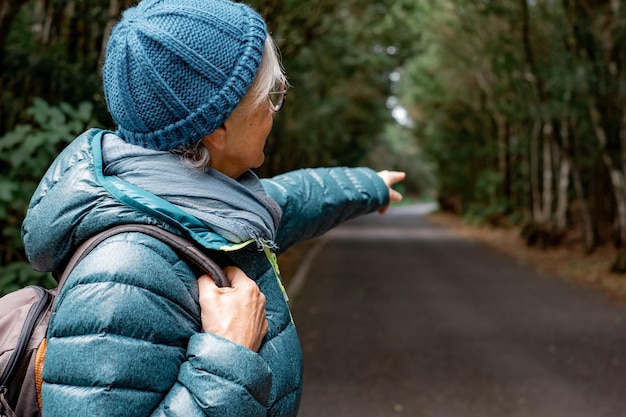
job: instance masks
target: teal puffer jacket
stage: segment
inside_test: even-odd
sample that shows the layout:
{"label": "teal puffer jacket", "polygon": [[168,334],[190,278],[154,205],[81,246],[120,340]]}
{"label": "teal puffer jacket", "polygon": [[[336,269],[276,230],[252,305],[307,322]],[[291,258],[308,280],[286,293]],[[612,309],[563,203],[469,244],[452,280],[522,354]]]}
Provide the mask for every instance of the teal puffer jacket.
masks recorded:
{"label": "teal puffer jacket", "polygon": [[[47,354],[44,365],[43,416],[210,416],[231,417],[254,416],[296,416],[302,389],[302,356],[295,327],[273,263],[277,255],[299,241],[320,235],[344,220],[379,209],[388,203],[388,188],[375,172],[366,168],[340,168],[300,170],[261,181],[265,191],[283,209],[276,235],[277,253],[260,251],[253,245],[236,245],[209,230],[188,230],[183,222],[170,222],[121,201],[134,197],[118,189],[115,197],[103,186],[99,145],[102,131],[90,129],[65,149],[49,169],[32,199],[22,232],[28,257],[36,270],[53,271],[60,267],[80,243],[100,231],[122,223],[148,223],[195,239],[199,245],[214,251],[256,281],[267,300],[266,308],[269,330],[258,353],[202,330],[195,273],[165,244],[140,233],[126,233],[108,239],[91,252],[72,273],[59,296],[50,324]],[[139,204],[157,204],[148,200]]]}

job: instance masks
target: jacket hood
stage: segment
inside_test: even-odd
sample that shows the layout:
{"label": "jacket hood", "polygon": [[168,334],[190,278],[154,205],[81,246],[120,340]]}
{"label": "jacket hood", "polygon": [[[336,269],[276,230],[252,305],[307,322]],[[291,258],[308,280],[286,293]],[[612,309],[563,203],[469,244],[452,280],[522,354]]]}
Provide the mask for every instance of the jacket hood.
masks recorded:
{"label": "jacket hood", "polygon": [[[92,128],[79,136],[59,154],[42,179],[31,200],[22,227],[22,237],[27,257],[35,270],[42,271],[56,271],[82,242],[98,232],[119,224],[137,223],[154,224],[174,232],[191,238],[207,249],[220,250],[235,249],[254,241],[252,233],[249,241],[241,239],[227,239],[207,224],[176,205],[115,176],[104,176],[101,144],[105,131]],[[275,229],[276,225],[272,223],[271,228]]]}

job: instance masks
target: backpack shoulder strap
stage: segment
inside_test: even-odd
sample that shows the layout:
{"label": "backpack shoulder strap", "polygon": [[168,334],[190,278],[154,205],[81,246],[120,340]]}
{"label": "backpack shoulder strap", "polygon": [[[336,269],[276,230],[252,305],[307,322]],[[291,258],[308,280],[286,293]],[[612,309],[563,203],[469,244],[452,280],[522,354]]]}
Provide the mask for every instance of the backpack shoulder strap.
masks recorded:
{"label": "backpack shoulder strap", "polygon": [[58,289],[60,290],[68,276],[77,264],[92,250],[99,244],[110,237],[121,233],[134,232],[142,233],[155,238],[169,245],[177,254],[193,264],[212,277],[218,287],[229,287],[230,283],[221,267],[211,259],[191,242],[183,237],[162,229],[156,226],[144,224],[123,224],[105,230],[93,236],[80,245],[68,262],[63,271],[58,281]]}

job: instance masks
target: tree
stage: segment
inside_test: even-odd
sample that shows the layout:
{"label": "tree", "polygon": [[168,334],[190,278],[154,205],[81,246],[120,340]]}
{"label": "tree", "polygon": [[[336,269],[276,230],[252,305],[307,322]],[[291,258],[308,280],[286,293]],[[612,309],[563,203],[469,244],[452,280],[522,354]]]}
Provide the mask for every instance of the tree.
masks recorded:
{"label": "tree", "polygon": [[[393,160],[389,150],[400,144],[413,151],[408,132],[389,128],[394,123],[386,103],[394,87],[389,75],[403,65],[405,59],[415,54],[420,29],[412,18],[420,13],[413,0],[313,0],[254,0],[250,3],[267,19],[269,29],[279,44],[291,86],[287,106],[276,116],[274,129],[266,147],[267,161],[260,171],[260,175],[270,175],[306,166],[359,164],[366,160],[375,161],[383,157],[371,151],[385,149],[385,160]],[[0,17],[0,169],[0,198],[6,205],[0,211],[0,226],[7,243],[0,248],[0,265],[3,271],[11,271],[10,282],[22,284],[37,279],[25,272],[25,258],[19,237],[19,227],[35,185],[58,151],[78,133],[74,120],[88,102],[92,106],[89,121],[80,116],[83,128],[89,126],[115,127],[107,112],[103,96],[100,71],[109,32],[123,10],[133,4],[135,0],[21,0],[10,2],[1,0]],[[16,161],[22,158],[16,155],[28,155],[39,168],[25,172]],[[41,124],[37,114],[50,113],[58,128]],[[394,133],[402,137],[397,140],[390,138]],[[407,158],[398,158],[404,164],[408,164]]]}
{"label": "tree", "polygon": [[[584,0],[484,1],[478,0],[446,1],[433,4],[423,1],[432,6],[432,13],[423,28],[424,53],[405,65],[401,100],[417,120],[417,132],[426,151],[439,163],[440,201],[464,213],[497,223],[507,219],[524,219],[528,244],[557,244],[571,228],[580,230],[587,250],[615,238],[614,243],[623,247],[626,236],[626,127],[626,77],[624,72],[626,49],[626,11],[622,1],[591,2]],[[626,265],[618,262],[615,270],[626,269]]]}
{"label": "tree", "polygon": [[415,53],[414,40],[417,35],[412,21],[401,19],[408,14],[413,15],[414,2],[406,0],[366,2],[350,0],[339,2],[327,0],[308,3],[306,8],[301,1],[270,3],[265,8],[270,27],[283,55],[284,65],[292,87],[288,94],[288,104],[278,117],[267,146],[267,160],[261,174],[273,174],[305,166],[334,165],[353,165],[361,163],[365,155],[372,150],[384,131],[385,125],[392,120],[386,104],[393,85],[388,76],[398,68],[405,59]]}

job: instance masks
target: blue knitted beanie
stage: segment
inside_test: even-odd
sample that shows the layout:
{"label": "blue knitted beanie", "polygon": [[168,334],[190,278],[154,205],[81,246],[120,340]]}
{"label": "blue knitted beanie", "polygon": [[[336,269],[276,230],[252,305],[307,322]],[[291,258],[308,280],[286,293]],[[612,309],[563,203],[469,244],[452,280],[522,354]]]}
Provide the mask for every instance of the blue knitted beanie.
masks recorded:
{"label": "blue knitted beanie", "polygon": [[108,42],[103,72],[105,97],[109,111],[118,126],[118,133],[126,142],[157,150],[169,150],[198,141],[215,130],[227,119],[246,93],[255,78],[261,62],[267,31],[262,17],[247,5],[226,0],[144,0],[135,7],[128,9],[114,28]]}

